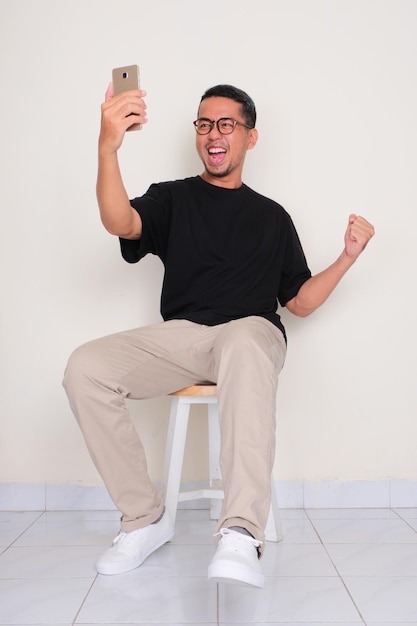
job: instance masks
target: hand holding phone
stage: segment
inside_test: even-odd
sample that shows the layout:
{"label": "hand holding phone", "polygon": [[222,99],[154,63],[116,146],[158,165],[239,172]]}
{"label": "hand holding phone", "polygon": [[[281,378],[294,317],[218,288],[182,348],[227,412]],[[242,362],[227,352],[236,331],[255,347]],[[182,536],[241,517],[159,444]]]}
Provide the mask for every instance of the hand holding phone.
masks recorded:
{"label": "hand holding phone", "polygon": [[[140,89],[139,68],[137,65],[131,65],[112,69],[113,90],[113,94],[117,95],[125,91],[135,90]],[[142,128],[142,124],[138,123],[133,123],[126,131],[140,130]]]}

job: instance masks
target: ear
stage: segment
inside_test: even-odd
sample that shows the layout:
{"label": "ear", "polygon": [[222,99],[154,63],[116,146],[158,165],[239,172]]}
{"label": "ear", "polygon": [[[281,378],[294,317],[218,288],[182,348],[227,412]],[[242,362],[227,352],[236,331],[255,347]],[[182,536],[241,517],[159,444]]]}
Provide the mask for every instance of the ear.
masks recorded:
{"label": "ear", "polygon": [[249,134],[248,144],[248,148],[247,149],[249,150],[254,148],[257,142],[258,138],[258,132],[256,128],[252,128],[254,129],[250,129]]}

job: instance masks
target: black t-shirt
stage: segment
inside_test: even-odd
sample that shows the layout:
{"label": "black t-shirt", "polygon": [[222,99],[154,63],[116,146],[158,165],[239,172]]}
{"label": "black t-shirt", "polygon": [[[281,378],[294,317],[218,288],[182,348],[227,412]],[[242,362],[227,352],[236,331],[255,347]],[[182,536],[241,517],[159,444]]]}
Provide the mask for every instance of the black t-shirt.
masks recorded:
{"label": "black t-shirt", "polygon": [[283,306],[296,295],[300,287],[311,275],[296,231],[289,215],[280,205],[243,185],[238,189],[227,189],[209,184],[198,176],[181,180],[151,185],[145,195],[130,202],[138,212],[143,224],[142,237],[137,240],[120,239],[122,256],[129,263],[137,262],[149,253],[159,256],[165,268],[161,299],[161,313],[164,320],[183,319],[206,325],[215,325],[239,318],[255,315],[266,318],[285,332],[277,311],[277,299]]}

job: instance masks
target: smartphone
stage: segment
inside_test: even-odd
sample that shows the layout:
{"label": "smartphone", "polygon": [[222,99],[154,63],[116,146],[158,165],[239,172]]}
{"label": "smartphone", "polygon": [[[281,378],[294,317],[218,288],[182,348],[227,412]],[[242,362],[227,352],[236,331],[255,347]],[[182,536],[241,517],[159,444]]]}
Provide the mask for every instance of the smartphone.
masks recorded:
{"label": "smartphone", "polygon": [[[125,91],[140,89],[139,70],[138,65],[132,65],[112,69],[112,76],[114,95],[117,95]],[[132,124],[127,130],[130,131],[142,129],[142,124]]]}

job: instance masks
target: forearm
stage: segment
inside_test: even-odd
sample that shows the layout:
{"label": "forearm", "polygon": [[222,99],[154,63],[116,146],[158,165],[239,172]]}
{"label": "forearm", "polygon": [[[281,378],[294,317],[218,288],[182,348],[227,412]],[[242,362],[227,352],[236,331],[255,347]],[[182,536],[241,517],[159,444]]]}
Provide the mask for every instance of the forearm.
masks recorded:
{"label": "forearm", "polygon": [[344,250],[335,262],[323,271],[313,276],[304,283],[295,297],[286,304],[289,311],[300,317],[306,317],[312,313],[326,301],[337,285],[348,270],[354,264],[355,258],[349,257]]}
{"label": "forearm", "polygon": [[111,234],[128,239],[136,239],[141,236],[142,226],[139,214],[132,208],[121,177],[117,154],[132,119],[141,123],[147,123],[145,114],[146,106],[142,98],[146,93],[139,90],[128,91],[113,97],[113,87],[111,83],[106,92],[106,100],[101,107],[102,117],[99,141],[99,158],[97,184],[96,189],[101,218],[104,226]]}
{"label": "forearm", "polygon": [[101,219],[104,226],[111,234],[126,238],[136,238],[140,237],[141,231],[141,224],[139,216],[135,210],[131,207],[129,199],[122,180],[118,162],[117,153],[115,152],[110,154],[99,154],[99,159],[97,183],[97,198],[99,206]]}
{"label": "forearm", "polygon": [[293,299],[286,303],[286,307],[294,314],[301,317],[305,317],[313,312],[326,301],[341,279],[353,264],[365,248],[375,233],[374,227],[363,217],[352,214],[349,217],[348,226],[344,237],[345,245],[344,250],[335,262],[326,269],[318,274],[312,277],[304,283],[297,294]]}

